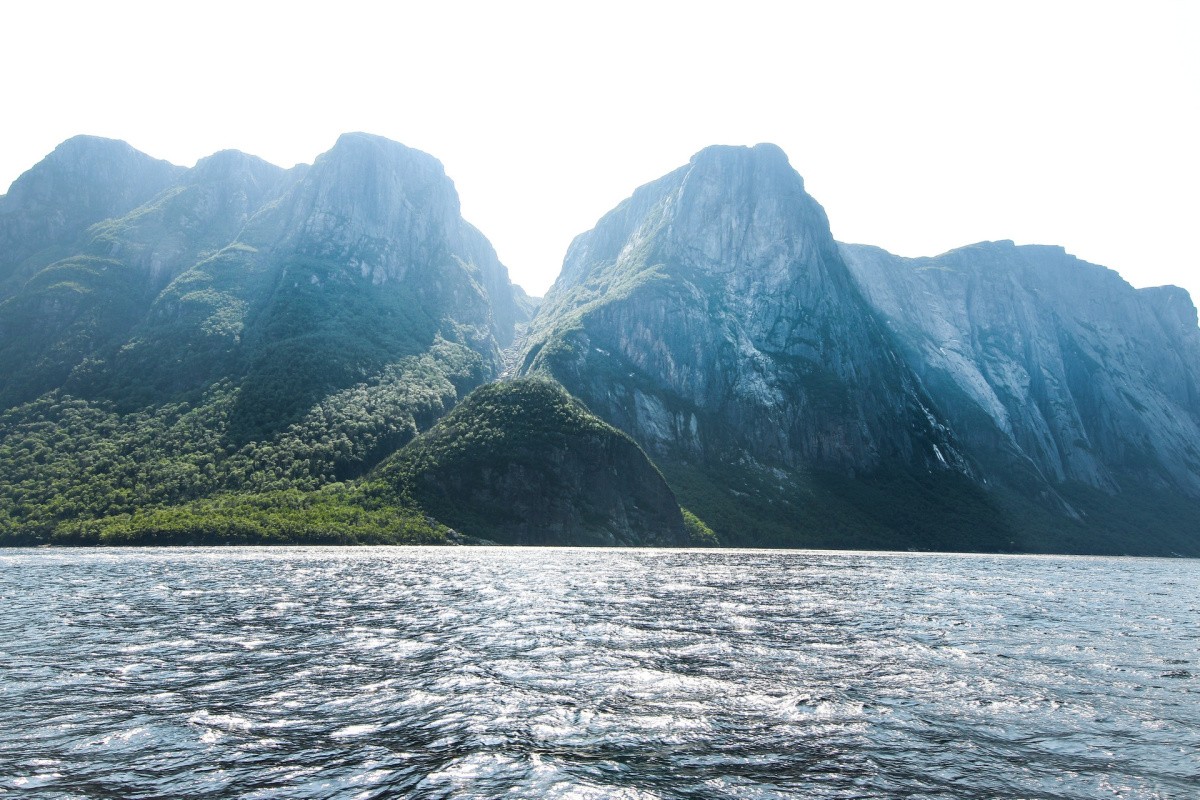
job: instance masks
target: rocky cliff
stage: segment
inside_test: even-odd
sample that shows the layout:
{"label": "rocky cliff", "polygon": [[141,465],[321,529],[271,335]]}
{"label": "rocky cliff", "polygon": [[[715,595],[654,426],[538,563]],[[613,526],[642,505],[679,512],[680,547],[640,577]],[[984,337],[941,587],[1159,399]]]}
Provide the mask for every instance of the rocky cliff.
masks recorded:
{"label": "rocky cliff", "polygon": [[1172,287],[1135,290],[1114,271],[1076,259],[1057,246],[1016,246],[1011,242],[985,242],[932,258],[904,259],[869,246],[842,245],[842,252],[861,288],[902,343],[904,354],[988,479],[1094,527],[1110,512],[1104,496],[1127,508],[1150,495],[1162,496],[1158,506],[1178,509],[1183,523],[1144,514],[1140,522],[1152,538],[1164,529],[1200,523],[1193,501],[1200,498],[1200,336],[1195,309],[1185,291]]}
{"label": "rocky cliff", "polygon": [[154,395],[194,390],[224,376],[236,375],[243,389],[232,424],[240,440],[276,435],[326,396],[373,379],[401,359],[429,351],[436,341],[446,341],[475,355],[480,381],[497,375],[501,367],[500,351],[524,321],[521,298],[486,239],[461,218],[456,191],[436,158],[388,140],[364,134],[347,134],[245,221],[234,240],[181,272],[156,296],[148,312],[114,359],[117,373],[137,372]]}
{"label": "rocky cliff", "polygon": [[[673,544],[715,541],[682,500],[731,544],[1200,555],[1200,330],[1190,297],[1174,287],[1134,290],[1114,273],[1051,248],[987,242],[928,259],[902,259],[875,248],[834,243],[824,214],[778,147],[714,147],[639,190],[572,243],[558,280],[539,308],[513,284],[484,236],[462,219],[455,188],[435,158],[379,137],[348,133],[311,165],[284,170],[234,150],[218,153],[186,171],[109,140],[80,137],[63,144],[0,197],[0,542],[445,541],[439,517],[473,535],[520,543]],[[537,378],[488,386],[447,418],[460,399],[506,372]]]}
{"label": "rocky cliff", "polygon": [[464,317],[477,317],[480,330],[504,348],[512,342],[515,327],[527,320],[519,305],[524,293],[515,290],[489,242],[477,229],[462,219],[458,195],[437,158],[368,133],[343,134],[330,152],[318,158],[309,172],[276,212],[265,217],[250,236],[266,239],[275,225],[282,233],[279,240],[263,243],[307,256],[347,264],[373,285],[416,283],[423,286],[423,301],[446,305]]}
{"label": "rocky cliff", "polygon": [[[972,546],[972,541],[946,541],[945,519],[986,509],[987,499],[974,488],[973,467],[857,286],[830,234],[827,219],[781,151],[770,144],[753,147],[712,147],[697,154],[688,165],[640,189],[570,246],[561,275],[536,315],[522,364],[524,373],[553,375],[600,416],[636,438],[659,463],[686,505],[693,505],[728,540],[817,544],[845,535],[867,544],[925,536],[949,546]],[[974,533],[980,546],[999,547],[1005,533],[987,522],[985,513]]]}

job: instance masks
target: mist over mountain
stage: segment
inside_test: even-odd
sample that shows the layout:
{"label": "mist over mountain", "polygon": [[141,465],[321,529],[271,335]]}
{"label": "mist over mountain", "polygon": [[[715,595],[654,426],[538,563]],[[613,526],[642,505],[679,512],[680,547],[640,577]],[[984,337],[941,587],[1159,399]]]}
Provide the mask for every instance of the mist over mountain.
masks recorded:
{"label": "mist over mountain", "polygon": [[[513,283],[484,235],[462,219],[457,192],[436,158],[379,137],[354,132],[309,165],[285,170],[238,151],[222,151],[184,170],[107,139],[76,136],[18,179],[0,201],[0,542],[435,541],[482,539],[519,543],[673,544],[713,542],[754,545],[1200,554],[1200,332],[1189,296],[1173,286],[1135,291],[1111,271],[1073,259],[1058,248],[982,243],[929,259],[902,259],[875,248],[835,243],[824,212],[778,147],[713,147],[635,193],[573,242],[560,276],[539,308]],[[490,386],[506,372],[523,380]]]}
{"label": "mist over mountain", "polygon": [[218,153],[187,171],[149,158],[118,142],[80,137],[65,144],[20,179],[0,204],[0,228],[11,241],[0,261],[0,405],[8,409],[0,419],[3,498],[0,521],[21,538],[50,536],[65,522],[118,517],[225,493],[308,491],[361,475],[502,369],[501,350],[528,319],[528,299],[511,282],[486,239],[461,218],[455,187],[433,157],[377,137],[348,133],[310,166],[285,171],[237,151]]}
{"label": "mist over mountain", "polygon": [[[31,272],[64,253],[82,237],[89,225],[126,213],[161,192],[184,172],[183,168],[152,158],[121,141],[78,135],[62,143],[41,162],[19,177],[0,199],[0,292],[11,293],[13,281],[28,277]],[[40,253],[42,257],[26,263],[26,259]]]}

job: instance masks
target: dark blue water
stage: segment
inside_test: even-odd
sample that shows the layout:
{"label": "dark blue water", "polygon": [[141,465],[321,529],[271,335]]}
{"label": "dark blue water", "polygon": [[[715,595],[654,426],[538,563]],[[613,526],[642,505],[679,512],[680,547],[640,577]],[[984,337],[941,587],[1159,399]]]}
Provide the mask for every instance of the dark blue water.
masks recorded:
{"label": "dark blue water", "polygon": [[479,798],[1200,798],[1200,561],[751,551],[711,552],[522,549],[292,549],[0,551],[0,794],[44,797]]}

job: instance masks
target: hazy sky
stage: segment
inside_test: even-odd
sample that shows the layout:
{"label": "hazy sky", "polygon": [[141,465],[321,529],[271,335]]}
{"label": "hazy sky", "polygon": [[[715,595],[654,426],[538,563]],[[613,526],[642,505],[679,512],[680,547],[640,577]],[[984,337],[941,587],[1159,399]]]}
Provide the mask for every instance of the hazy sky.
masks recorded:
{"label": "hazy sky", "polygon": [[839,240],[875,244],[904,255],[930,255],[986,238],[1057,244],[1083,258],[1113,267],[1137,286],[1176,282],[1200,297],[1200,259],[1193,243],[1200,207],[1200,2],[754,2],[356,3],[109,2],[4,3],[0,8],[0,185],[5,187],[62,140],[79,132],[120,138],[153,155],[187,166],[217,149],[238,148],[284,166],[310,161],[346,130],[369,130],[431,153],[441,159],[461,194],[464,215],[490,238],[518,284],[541,295],[556,276],[567,244],[636,187],[674,168],[707,144],[779,143],[827,212]]}

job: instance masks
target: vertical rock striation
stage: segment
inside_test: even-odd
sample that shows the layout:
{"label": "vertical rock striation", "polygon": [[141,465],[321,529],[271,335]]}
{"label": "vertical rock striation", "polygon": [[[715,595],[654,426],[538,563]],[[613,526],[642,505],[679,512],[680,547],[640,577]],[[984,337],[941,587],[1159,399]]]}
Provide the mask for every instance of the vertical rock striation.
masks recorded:
{"label": "vertical rock striation", "polygon": [[[1071,498],[1071,487],[1081,487],[1114,497],[1150,490],[1177,500],[1200,499],[1200,336],[1195,309],[1186,292],[1173,286],[1136,290],[1111,270],[1075,259],[1059,247],[1019,246],[1007,241],[980,243],[933,258],[904,259],[870,246],[842,245],[842,252],[866,295],[903,342],[907,361],[922,377],[952,425],[993,481],[1019,487],[1037,496],[1056,496],[1070,516],[1089,517],[1088,498]],[[1153,529],[1153,517],[1142,522]]]}
{"label": "vertical rock striation", "polygon": [[[572,243],[561,274],[535,317],[522,370],[554,376],[604,419],[631,434],[657,459],[685,503],[719,526],[718,505],[738,505],[747,512],[718,532],[726,539],[760,537],[788,543],[825,542],[831,529],[856,525],[883,542],[928,514],[905,519],[904,495],[946,481],[969,485],[972,468],[856,284],[832,238],[823,209],[805,192],[803,182],[777,146],[711,147],[697,154],[687,166],[641,188]],[[884,494],[871,511],[858,510],[860,483]],[[902,474],[914,486],[880,488],[880,476]]]}

